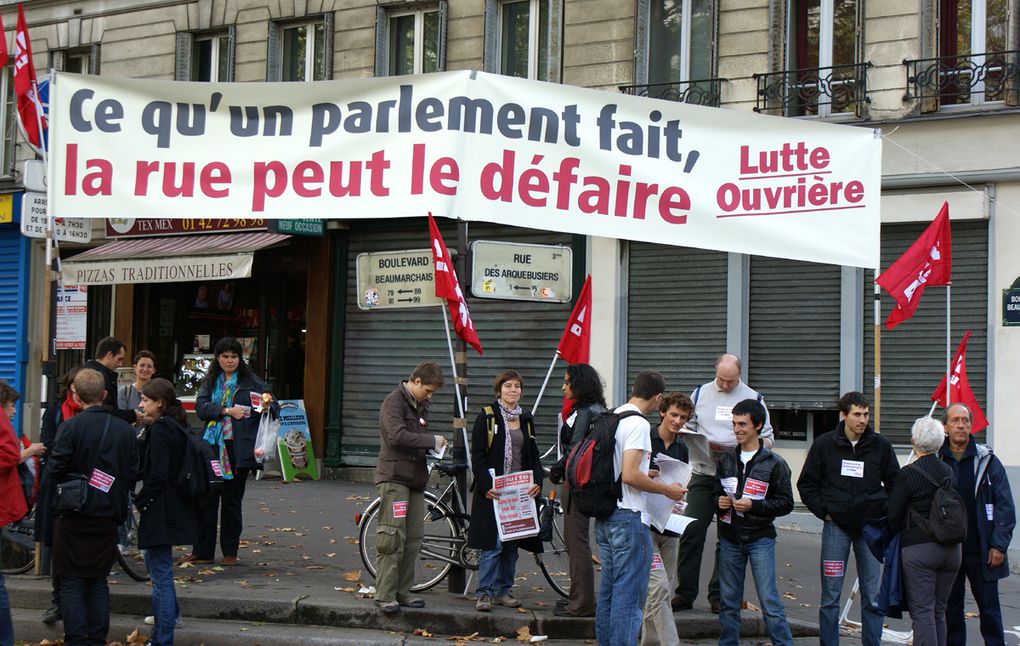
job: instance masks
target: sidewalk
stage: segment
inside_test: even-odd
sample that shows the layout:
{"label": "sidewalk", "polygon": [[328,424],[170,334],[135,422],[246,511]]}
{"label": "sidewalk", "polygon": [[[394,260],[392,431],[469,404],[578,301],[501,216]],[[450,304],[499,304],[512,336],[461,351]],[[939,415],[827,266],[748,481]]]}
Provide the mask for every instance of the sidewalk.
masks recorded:
{"label": "sidewalk", "polygon": [[[176,579],[185,625],[178,643],[234,644],[247,643],[273,644],[271,633],[279,632],[293,644],[295,625],[383,631],[412,636],[416,629],[443,636],[469,635],[515,637],[523,627],[552,641],[594,639],[594,620],[556,617],[551,613],[557,599],[528,553],[521,553],[515,594],[525,603],[518,611],[499,607],[490,613],[475,612],[472,579],[468,598],[446,589],[446,582],[422,594],[428,605],[422,610],[405,609],[395,617],[384,617],[359,589],[374,583],[364,570],[358,551],[355,517],[374,498],[375,490],[370,484],[328,480],[287,484],[270,480],[249,482],[245,503],[245,526],[238,567],[211,566],[176,568]],[[49,579],[23,575],[7,577],[7,588],[16,609],[19,640],[38,640],[60,636],[37,620],[49,603]],[[110,578],[114,624],[122,631],[131,625],[147,632],[140,619],[150,612],[150,586],[132,581],[115,565]],[[683,639],[710,639],[718,636],[718,620],[705,608],[676,614]],[[335,628],[301,628],[302,641],[314,644],[315,631],[322,631],[334,643],[349,631],[338,632]],[[742,630],[749,636],[763,634],[763,623],[758,615],[745,613]],[[811,622],[793,621],[796,636],[815,635]],[[208,631],[220,625],[214,640]],[[229,622],[257,622],[244,627]],[[360,643],[391,643],[372,639]],[[123,637],[112,631],[111,638]]]}

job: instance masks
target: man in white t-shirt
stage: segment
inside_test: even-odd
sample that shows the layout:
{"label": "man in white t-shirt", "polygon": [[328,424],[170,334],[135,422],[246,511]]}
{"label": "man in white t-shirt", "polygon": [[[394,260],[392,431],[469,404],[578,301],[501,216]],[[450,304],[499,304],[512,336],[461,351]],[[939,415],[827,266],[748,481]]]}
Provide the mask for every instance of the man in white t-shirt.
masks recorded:
{"label": "man in white t-shirt", "polygon": [[679,484],[663,484],[648,475],[651,448],[650,425],[644,417],[655,410],[665,389],[665,381],[660,373],[648,369],[636,375],[630,400],[613,412],[620,413],[634,411],[641,414],[622,418],[617,426],[614,459],[614,471],[621,488],[621,497],[616,510],[605,519],[596,521],[595,532],[602,562],[601,581],[596,607],[596,633],[598,643],[608,645],[632,645],[638,642],[649,579],[652,556],[652,544],[649,530],[643,519],[646,493],[666,495],[673,500],[680,500],[687,491]]}

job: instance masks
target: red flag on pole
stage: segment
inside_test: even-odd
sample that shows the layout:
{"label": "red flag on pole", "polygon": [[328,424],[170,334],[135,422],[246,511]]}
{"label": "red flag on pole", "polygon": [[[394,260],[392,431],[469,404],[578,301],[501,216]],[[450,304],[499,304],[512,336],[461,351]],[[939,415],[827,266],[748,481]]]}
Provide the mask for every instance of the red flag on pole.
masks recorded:
{"label": "red flag on pole", "polygon": [[20,126],[28,143],[38,150],[42,148],[39,124],[41,118],[45,129],[45,118],[42,114],[37,94],[37,86],[35,70],[32,60],[30,42],[22,5],[18,4],[18,18],[13,50],[14,60],[14,87],[17,100],[17,107]]}
{"label": "red flag on pole", "polygon": [[458,337],[470,345],[481,355],[482,349],[479,339],[474,329],[466,303],[449,254],[432,214],[428,213],[428,218],[434,267],[434,276],[436,296],[446,300],[455,331]]}
{"label": "red flag on pole", "polygon": [[[988,422],[971,389],[965,367],[965,348],[971,332],[969,329],[964,336],[953,359],[950,383],[950,404],[962,403],[970,409],[972,416],[972,434],[979,432],[988,426]],[[943,376],[938,386],[931,396],[931,400],[945,408],[946,396],[946,377]]]}
{"label": "red flag on pole", "polygon": [[951,279],[951,238],[948,203],[944,203],[938,215],[917,240],[906,250],[902,256],[877,278],[876,282],[888,292],[896,301],[897,305],[890,314],[885,324],[887,329],[892,329],[902,322],[912,317],[916,310],[925,287],[947,285]]}
{"label": "red flag on pole", "polygon": [[591,298],[591,276],[588,275],[581,291],[570,318],[557,347],[558,355],[570,364],[585,363],[589,362],[590,342]]}

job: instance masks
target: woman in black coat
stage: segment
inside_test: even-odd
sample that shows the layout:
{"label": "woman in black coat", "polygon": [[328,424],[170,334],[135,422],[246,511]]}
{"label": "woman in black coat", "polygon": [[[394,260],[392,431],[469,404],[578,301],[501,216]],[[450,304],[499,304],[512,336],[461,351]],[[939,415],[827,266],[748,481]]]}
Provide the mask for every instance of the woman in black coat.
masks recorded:
{"label": "woman in black coat", "polygon": [[192,544],[197,536],[199,506],[195,502],[181,496],[172,482],[183,467],[187,448],[186,414],[176,396],[174,387],[166,379],[158,378],[146,383],[141,394],[141,407],[146,418],[155,420],[145,429],[141,445],[142,486],[134,501],[141,514],[138,531],[138,544],[145,552],[145,558],[152,583],[153,631],[151,642],[154,646],[173,644],[173,634],[179,611],[173,579],[173,546]]}
{"label": "woman in black coat", "polygon": [[498,398],[490,407],[491,412],[483,410],[476,420],[472,433],[471,453],[474,476],[474,487],[468,541],[468,546],[482,550],[479,567],[479,582],[476,594],[476,610],[486,612],[495,604],[517,608],[521,603],[511,595],[519,546],[533,552],[542,552],[542,542],[537,536],[503,543],[499,540],[493,501],[499,499],[499,494],[493,487],[493,477],[520,471],[532,471],[534,483],[528,493],[534,499],[541,491],[544,474],[534,432],[534,421],[531,413],[519,407],[523,383],[521,375],[514,370],[506,370],[498,374],[494,382],[494,391]]}
{"label": "woman in black coat", "polygon": [[236,566],[241,531],[243,527],[242,504],[247,478],[254,471],[262,468],[253,454],[261,416],[253,409],[259,401],[270,408],[274,416],[278,414],[279,407],[265,382],[251,371],[242,358],[242,345],[234,338],[223,338],[214,347],[215,358],[205,379],[201,382],[196,399],[196,415],[205,423],[204,438],[218,453],[223,475],[223,491],[210,494],[204,504],[198,535],[191,554],[184,560],[200,564],[211,563],[215,555],[217,516],[220,522],[220,544],[223,557],[221,565]]}

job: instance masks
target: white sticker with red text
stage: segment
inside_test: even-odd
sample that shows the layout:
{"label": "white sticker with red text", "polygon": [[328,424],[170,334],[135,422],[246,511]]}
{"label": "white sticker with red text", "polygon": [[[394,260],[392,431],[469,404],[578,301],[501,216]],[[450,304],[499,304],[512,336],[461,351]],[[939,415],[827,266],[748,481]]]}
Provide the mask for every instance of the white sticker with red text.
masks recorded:
{"label": "white sticker with red text", "polygon": [[392,506],[393,518],[405,518],[407,514],[407,509],[408,501],[394,501]]}
{"label": "white sticker with red text", "polygon": [[763,500],[765,497],[769,486],[767,482],[761,481],[756,479],[748,478],[745,482],[743,493],[743,497],[753,500]]}
{"label": "white sticker with red text", "polygon": [[222,469],[219,460],[210,460],[210,465],[214,473],[218,477],[222,477]]}
{"label": "white sticker with red text", "polygon": [[91,486],[105,493],[109,492],[116,478],[113,476],[98,469],[94,469],[88,483]]}
{"label": "white sticker with red text", "polygon": [[653,554],[651,565],[651,571],[654,572],[657,570],[665,571],[665,568],[660,554]]}
{"label": "white sticker with red text", "polygon": [[837,560],[833,561],[829,560],[823,560],[823,574],[827,577],[840,577],[844,576],[844,561]]}

